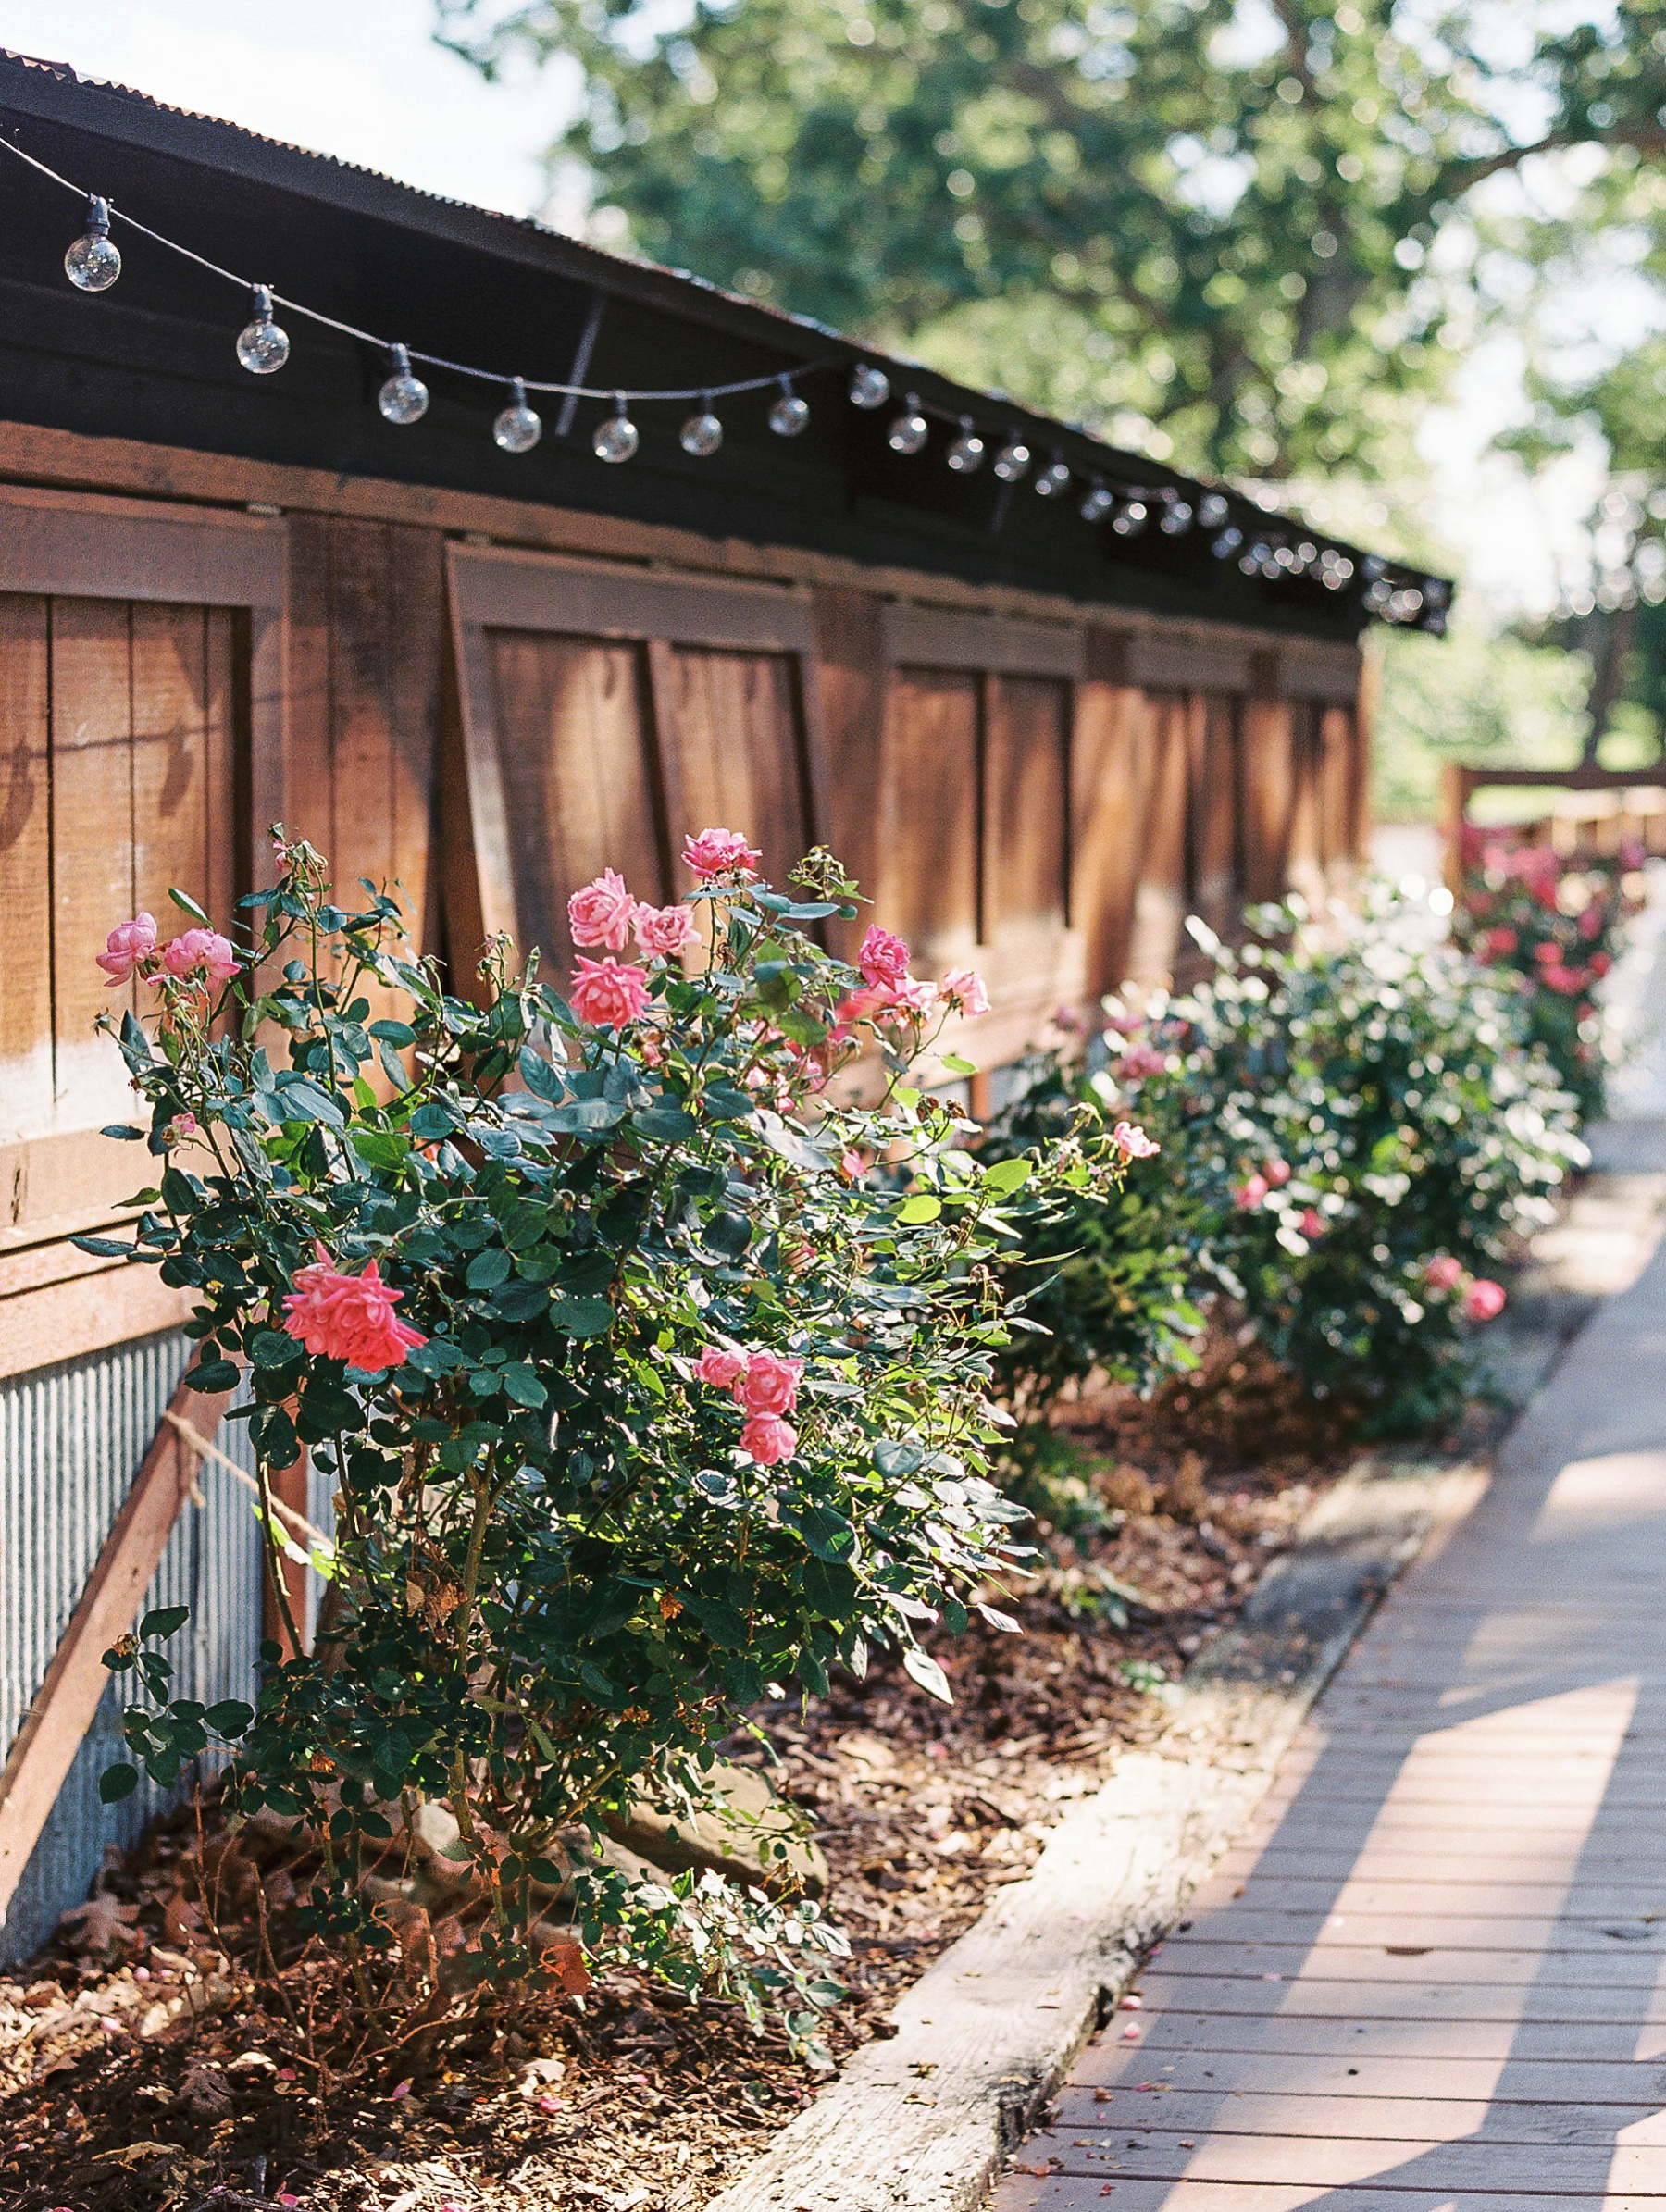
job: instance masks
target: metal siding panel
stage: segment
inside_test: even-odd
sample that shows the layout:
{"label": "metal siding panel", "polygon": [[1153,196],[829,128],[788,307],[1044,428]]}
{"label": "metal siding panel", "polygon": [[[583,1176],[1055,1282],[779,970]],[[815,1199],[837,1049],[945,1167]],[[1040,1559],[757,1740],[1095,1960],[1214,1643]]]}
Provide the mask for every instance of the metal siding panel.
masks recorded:
{"label": "metal siding panel", "polygon": [[[193,1348],[185,1337],[170,1332],[0,1385],[0,1745],[13,1741]],[[146,1606],[190,1604],[193,1617],[168,1649],[177,1669],[174,1694],[209,1704],[230,1695],[252,1699],[260,1629],[259,1539],[248,1494],[226,1470],[208,1461],[198,1473],[205,1509],[186,1508],[148,1591]],[[130,1845],[151,1818],[187,1792],[164,1792],[147,1781],[120,1807],[99,1802],[98,1775],[124,1751],[119,1728],[125,1681],[108,1689],[0,1927],[0,1962],[26,1958],[51,1932],[59,1912],[84,1896],[107,1845]],[[245,1425],[227,1423],[217,1438],[221,1449],[253,1472]]]}

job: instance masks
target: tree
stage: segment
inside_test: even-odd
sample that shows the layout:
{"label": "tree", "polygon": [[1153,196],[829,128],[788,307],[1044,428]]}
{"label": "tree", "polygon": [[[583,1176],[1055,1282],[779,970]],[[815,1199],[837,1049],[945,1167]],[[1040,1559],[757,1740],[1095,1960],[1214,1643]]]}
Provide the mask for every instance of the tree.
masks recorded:
{"label": "tree", "polygon": [[491,74],[513,56],[574,56],[585,73],[585,104],[553,155],[587,160],[637,250],[877,342],[907,346],[951,372],[1002,386],[1199,469],[1263,477],[1343,466],[1392,474],[1407,460],[1411,425],[1452,366],[1451,289],[1426,266],[1435,236],[1480,183],[1536,155],[1594,143],[1658,161],[1666,148],[1666,19],[1657,0],[1625,0],[1593,22],[1557,26],[1538,2],[1417,7],[1399,0],[698,0],[679,21],[639,0],[530,0],[489,22],[479,0],[437,0],[442,39]]}

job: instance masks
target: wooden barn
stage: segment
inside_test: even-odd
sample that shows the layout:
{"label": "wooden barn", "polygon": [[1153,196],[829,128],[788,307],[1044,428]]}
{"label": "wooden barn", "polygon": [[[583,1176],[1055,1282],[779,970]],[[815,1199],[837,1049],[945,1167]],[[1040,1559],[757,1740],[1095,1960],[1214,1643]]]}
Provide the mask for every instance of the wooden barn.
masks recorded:
{"label": "wooden barn", "polygon": [[[264,871],[266,826],[279,818],[329,853],[339,880],[398,880],[420,942],[468,969],[484,933],[500,927],[565,963],[566,893],[610,863],[643,895],[675,896],[680,836],[711,821],[747,830],[777,870],[815,840],[841,855],[929,970],[965,961],[987,973],[995,1006],[966,1043],[988,1075],[1013,1060],[1056,1009],[1169,966],[1187,907],[1222,919],[1244,898],[1346,882],[1361,855],[1367,736],[1360,636],[1373,617],[1440,628],[1446,588],[1026,411],[707,287],[12,54],[0,56],[0,1897],[5,1955],[26,1951],[146,1808],[101,1808],[93,1786],[115,1720],[96,1655],[149,1581],[198,1605],[185,1679],[222,1695],[247,1678],[259,1616],[253,1538],[229,1467],[199,1460],[164,1418],[185,1362],[182,1293],[71,1246],[128,1192],[133,1158],[97,1132],[128,1111],[119,1063],[91,1023],[113,999],[93,960],[111,923],[185,885],[218,916]],[[543,425],[529,451],[493,439],[519,376]],[[266,311],[290,340],[280,369],[251,374],[236,349],[270,360]],[[93,193],[108,203],[120,280],[96,289],[109,258]],[[398,347],[429,396],[414,409]],[[194,1473],[209,1505],[178,1516]]]}

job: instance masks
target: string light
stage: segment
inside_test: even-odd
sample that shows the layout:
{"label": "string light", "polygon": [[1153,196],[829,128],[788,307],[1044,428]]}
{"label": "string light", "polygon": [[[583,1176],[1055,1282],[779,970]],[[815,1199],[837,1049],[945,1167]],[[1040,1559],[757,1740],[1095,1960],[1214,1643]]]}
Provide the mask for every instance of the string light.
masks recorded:
{"label": "string light", "polygon": [[622,464],[634,456],[640,445],[640,434],[636,425],[629,419],[625,393],[615,393],[615,411],[597,426],[591,440],[591,449],[598,459],[610,464]]}
{"label": "string light", "polygon": [[926,448],[929,435],[929,424],[921,410],[917,395],[911,392],[905,398],[902,412],[892,420],[888,429],[886,441],[892,450],[903,455],[915,455]]}
{"label": "string light", "polygon": [[701,410],[685,420],[679,431],[679,442],[683,450],[693,457],[707,458],[717,453],[723,443],[723,425],[713,410],[710,393],[702,395]]}
{"label": "string light", "polygon": [[[274,317],[276,307],[383,353],[391,369],[377,391],[378,409],[389,422],[408,427],[425,416],[431,395],[413,364],[509,388],[509,402],[492,420],[492,439],[504,452],[528,452],[541,438],[542,421],[527,398],[529,391],[571,399],[612,400],[613,409],[591,435],[591,451],[605,463],[626,462],[639,451],[640,434],[627,409],[628,402],[699,401],[681,427],[678,443],[694,458],[710,457],[725,441],[714,399],[777,388],[766,421],[778,437],[798,437],[808,425],[811,410],[793,382],[841,365],[838,354],[705,390],[599,390],[578,384],[509,377],[397,343],[254,283],[78,186],[6,138],[0,147],[86,204],[85,228],[63,257],[66,273],[78,289],[93,293],[110,289],[122,272],[122,255],[109,234],[113,215],[153,242],[250,292],[254,314],[237,340],[237,358],[252,374],[269,375],[288,362],[292,341]],[[1231,501],[1220,491],[1186,497],[1179,486],[1113,490],[1095,474],[1075,503],[1083,520],[1094,525],[1109,516],[1116,535],[1138,537],[1155,516],[1161,531],[1176,539],[1195,527],[1213,534],[1209,550],[1218,561],[1239,554],[1245,533],[1231,522]],[[1273,531],[1255,539],[1237,565],[1270,580],[1315,579],[1326,591],[1341,591],[1355,579],[1356,562],[1337,547],[1302,539],[1293,546]],[[1366,611],[1390,621],[1443,628],[1450,590],[1439,578],[1391,578],[1383,557],[1370,554],[1358,562]],[[957,427],[943,458],[951,473],[969,476],[984,466],[988,448],[973,417],[926,405],[912,391],[885,431],[891,449],[911,455],[927,447],[932,416]],[[866,413],[882,407],[891,393],[891,378],[873,362],[845,358],[850,403]],[[993,473],[1007,486],[1028,476],[1032,454],[1017,427],[1007,428],[992,461]],[[1040,497],[1061,498],[1077,478],[1057,448],[1034,480]]]}
{"label": "string light", "polygon": [[981,467],[986,454],[985,441],[978,433],[971,416],[964,415],[959,419],[958,434],[949,448],[945,457],[948,467],[956,474],[964,475],[975,473]]}
{"label": "string light", "polygon": [[509,402],[495,417],[492,427],[493,442],[503,451],[516,454],[528,453],[537,445],[542,434],[542,418],[528,405],[524,380],[517,376],[511,379]]}
{"label": "string light", "polygon": [[242,367],[256,375],[271,374],[283,367],[290,355],[290,339],[273,320],[273,302],[270,288],[257,283],[252,289],[252,317],[236,341],[236,354]]}
{"label": "string light", "polygon": [[379,388],[377,402],[379,413],[390,422],[401,426],[409,426],[420,420],[428,410],[429,400],[429,389],[412,371],[409,351],[404,344],[394,343],[388,350],[392,372]]}
{"label": "string light", "polygon": [[884,404],[890,393],[889,379],[883,371],[864,361],[861,361],[852,366],[848,394],[853,405],[865,411],[876,410]]}
{"label": "string light", "polygon": [[994,472],[1003,482],[1015,483],[1022,480],[1029,466],[1031,454],[1015,431],[1009,431],[992,464]]}
{"label": "string light", "polygon": [[783,374],[778,379],[780,395],[770,408],[767,418],[769,427],[775,433],[785,438],[796,437],[802,432],[808,423],[810,411],[807,403],[794,391],[789,376]]}
{"label": "string light", "polygon": [[110,212],[107,202],[102,196],[89,195],[84,233],[71,243],[65,255],[65,270],[72,283],[87,292],[102,292],[113,285],[120,275],[122,263],[119,250],[109,238]]}

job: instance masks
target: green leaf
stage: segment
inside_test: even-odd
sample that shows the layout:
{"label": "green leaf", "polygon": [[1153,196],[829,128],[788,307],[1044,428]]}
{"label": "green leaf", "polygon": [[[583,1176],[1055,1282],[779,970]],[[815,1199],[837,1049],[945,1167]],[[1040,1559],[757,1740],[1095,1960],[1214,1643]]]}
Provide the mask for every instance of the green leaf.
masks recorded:
{"label": "green leaf", "polygon": [[254,1718],[253,1709],[247,1703],[235,1699],[224,1699],[206,1709],[203,1719],[220,1735],[230,1737],[241,1735],[247,1730]]}
{"label": "green leaf", "polygon": [[896,1217],[901,1225],[914,1225],[931,1223],[939,1217],[942,1211],[941,1202],[930,1193],[917,1193],[905,1199]]}
{"label": "green leaf", "polygon": [[412,1113],[408,1125],[412,1137],[419,1141],[429,1142],[443,1139],[453,1135],[458,1125],[447,1106],[437,1100],[428,1100]]}
{"label": "green leaf", "polygon": [[190,1617],[190,1608],[185,1605],[153,1609],[145,1614],[139,1626],[138,1634],[142,1639],[168,1637],[177,1632]]}
{"label": "green leaf", "polygon": [[504,1366],[501,1373],[502,1386],[506,1394],[514,1402],[534,1410],[546,1404],[547,1393],[530,1363],[526,1361],[514,1361]]}
{"label": "green leaf", "polygon": [[601,1098],[570,1100],[555,1108],[545,1119],[544,1127],[562,1133],[598,1135],[610,1131],[624,1118],[624,1106]]}
{"label": "green leaf", "polygon": [[117,1763],[104,1770],[100,1775],[98,1787],[100,1801],[106,1804],[116,1804],[130,1796],[137,1788],[140,1778],[137,1769],[126,1763]]}
{"label": "green leaf", "polygon": [[717,1120],[739,1120],[751,1115],[754,1111],[756,1102],[751,1095],[733,1087],[720,1083],[713,1083],[702,1093],[701,1103],[710,1118]]}
{"label": "green leaf", "polygon": [[566,1095],[566,1087],[553,1063],[528,1045],[522,1045],[518,1057],[518,1066],[522,1079],[529,1092],[549,1103],[558,1105]]}
{"label": "green leaf", "polygon": [[191,1370],[180,1378],[183,1386],[204,1396],[216,1395],[232,1390],[237,1385],[241,1372],[233,1362],[221,1359],[208,1361]]}
{"label": "green leaf", "polygon": [[941,1063],[944,1068],[955,1075],[967,1077],[976,1075],[978,1071],[976,1063],[956,1053],[943,1054]]}
{"label": "green leaf", "polygon": [[120,1257],[131,1256],[134,1249],[132,1245],[107,1238],[89,1236],[76,1236],[70,1240],[76,1248],[96,1256]]}
{"label": "green leaf", "polygon": [[106,1137],[124,1141],[139,1141],[144,1135],[143,1130],[130,1125],[107,1125],[101,1129],[100,1134]]}
{"label": "green leaf", "polygon": [[368,1165],[386,1170],[396,1170],[404,1164],[410,1152],[409,1140],[403,1136],[391,1132],[353,1125],[347,1131],[347,1142],[354,1153]]}
{"label": "green leaf", "polygon": [[467,1268],[466,1281],[471,1290],[492,1291],[506,1281],[512,1270],[511,1255],[502,1246],[491,1246],[476,1255]]}
{"label": "green leaf", "polygon": [[168,896],[172,902],[183,912],[197,921],[212,928],[212,919],[196,901],[181,889],[169,886]]}
{"label": "green leaf", "polygon": [[694,1118],[680,1108],[664,1105],[641,1110],[631,1117],[632,1126],[641,1134],[656,1141],[673,1142],[691,1137],[698,1127]]}
{"label": "green leaf", "polygon": [[416,1041],[416,1032],[405,1023],[392,1019],[380,1019],[369,1024],[368,1033],[371,1037],[399,1049],[407,1048]]}
{"label": "green leaf", "polygon": [[280,1110],[285,1120],[299,1120],[342,1129],[345,1126],[346,1117],[339,1101],[318,1086],[303,1077],[292,1076],[280,1084]]}
{"label": "green leaf", "polygon": [[904,1669],[912,1678],[933,1697],[946,1704],[953,1704],[952,1694],[942,1668],[925,1652],[914,1647],[909,1647],[901,1653]]}
{"label": "green leaf", "polygon": [[1026,1157],[1016,1157],[999,1162],[988,1170],[985,1178],[985,1187],[1001,1197],[1011,1195],[1022,1187],[1030,1177],[1033,1162]]}
{"label": "green leaf", "polygon": [[603,1334],[611,1327],[614,1318],[614,1309],[608,1300],[601,1299],[557,1299],[550,1307],[549,1324],[559,1333],[577,1338],[591,1338]]}

